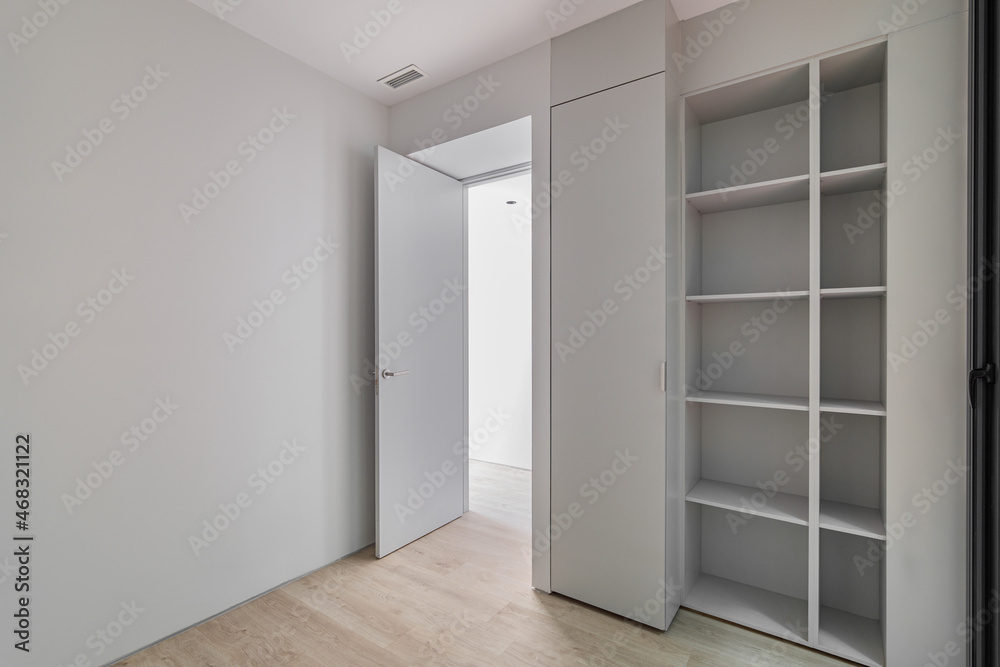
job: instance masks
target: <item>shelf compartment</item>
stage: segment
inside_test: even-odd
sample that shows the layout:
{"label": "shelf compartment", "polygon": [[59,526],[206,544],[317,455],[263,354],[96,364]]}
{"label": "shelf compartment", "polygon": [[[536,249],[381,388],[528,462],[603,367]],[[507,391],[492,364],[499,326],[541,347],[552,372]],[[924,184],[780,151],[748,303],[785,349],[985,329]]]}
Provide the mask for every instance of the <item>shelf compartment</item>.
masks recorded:
{"label": "shelf compartment", "polygon": [[820,531],[820,627],[819,648],[866,665],[877,667],[883,664],[883,639],[880,618],[883,609],[882,592],[884,561],[869,564],[859,570],[857,563],[859,558],[866,559],[871,547],[871,540],[865,537],[829,531]]}
{"label": "shelf compartment", "polygon": [[885,346],[883,316],[886,300],[875,298],[853,298],[849,299],[822,299],[820,335],[821,341],[820,396],[821,411],[884,416],[886,412],[884,401]]}
{"label": "shelf compartment", "polygon": [[802,626],[808,614],[807,601],[711,575],[702,573],[682,603],[688,608],[800,644],[807,644],[807,638],[794,629]]}
{"label": "shelf compartment", "polygon": [[859,288],[886,285],[884,223],[885,205],[878,191],[860,191],[821,197],[821,288]]}
{"label": "shelf compartment", "polygon": [[688,492],[686,499],[691,502],[748,515],[758,516],[800,525],[808,525],[808,498],[788,493],[777,492],[773,497],[769,497],[763,507],[755,508],[749,499],[762,491],[758,488],[710,480],[702,479]]}
{"label": "shelf compartment", "polygon": [[885,527],[879,510],[850,504],[826,500],[821,500],[820,507],[820,528],[879,540],[886,540]]}
{"label": "shelf compartment", "polygon": [[820,177],[820,186],[821,194],[827,196],[834,196],[853,193],[874,191],[880,189],[885,179],[887,168],[886,162],[872,165],[845,169],[823,173]]}
{"label": "shelf compartment", "polygon": [[851,414],[861,415],[886,416],[887,411],[884,404],[878,401],[855,400],[843,399],[822,399],[820,402],[820,412]]}
{"label": "shelf compartment", "polygon": [[764,292],[736,294],[695,295],[686,297],[687,302],[700,303],[725,303],[748,302],[771,301],[780,299],[795,300],[801,300],[808,299],[809,295],[809,291],[792,291],[788,292]]}
{"label": "shelf compartment", "polygon": [[825,299],[871,298],[880,298],[886,296],[888,289],[884,286],[873,286],[869,287],[826,288],[820,290],[820,298]]}
{"label": "shelf compartment", "polygon": [[828,607],[821,606],[820,611],[819,644],[822,649],[839,656],[872,667],[882,667],[884,663],[883,645],[881,627],[878,621]]}
{"label": "shelf compartment", "polygon": [[703,214],[708,214],[809,200],[809,174],[757,183],[689,194],[686,197],[687,202]]}
{"label": "shelf compartment", "polygon": [[829,171],[886,161],[886,108],[884,83],[886,73],[887,47],[885,41],[827,58],[820,62],[821,87],[823,92],[820,156],[822,171]]}
{"label": "shelf compartment", "polygon": [[802,397],[730,392],[706,391],[695,391],[688,394],[686,398],[687,402],[694,402],[751,407],[801,411],[808,411],[809,407],[808,398]]}

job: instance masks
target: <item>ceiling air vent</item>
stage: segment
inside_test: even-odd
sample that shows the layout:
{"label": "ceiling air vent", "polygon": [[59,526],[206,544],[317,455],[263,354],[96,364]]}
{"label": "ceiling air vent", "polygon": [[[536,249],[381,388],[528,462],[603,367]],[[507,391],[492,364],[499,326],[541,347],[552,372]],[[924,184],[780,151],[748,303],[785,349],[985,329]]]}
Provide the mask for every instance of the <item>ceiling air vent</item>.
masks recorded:
{"label": "ceiling air vent", "polygon": [[396,72],[390,74],[377,81],[395,90],[403,86],[423,78],[427,76],[427,74],[415,66],[411,65]]}

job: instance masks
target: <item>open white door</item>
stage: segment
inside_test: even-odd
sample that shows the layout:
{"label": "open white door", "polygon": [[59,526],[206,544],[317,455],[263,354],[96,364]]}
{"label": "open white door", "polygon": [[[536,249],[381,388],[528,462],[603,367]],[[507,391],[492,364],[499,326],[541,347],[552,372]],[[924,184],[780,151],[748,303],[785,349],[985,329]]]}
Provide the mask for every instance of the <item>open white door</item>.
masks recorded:
{"label": "open white door", "polygon": [[376,398],[376,556],[381,558],[462,515],[464,507],[464,324],[465,296],[464,276],[464,190],[460,182],[379,146],[376,150],[376,326],[379,359]]}

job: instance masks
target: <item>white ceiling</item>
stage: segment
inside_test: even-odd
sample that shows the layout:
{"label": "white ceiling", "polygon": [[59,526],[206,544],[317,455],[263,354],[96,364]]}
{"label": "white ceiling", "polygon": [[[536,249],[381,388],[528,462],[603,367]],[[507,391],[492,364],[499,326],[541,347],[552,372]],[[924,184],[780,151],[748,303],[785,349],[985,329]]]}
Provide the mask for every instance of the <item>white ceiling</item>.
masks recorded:
{"label": "white ceiling", "polygon": [[531,118],[527,117],[440,144],[428,149],[410,154],[409,157],[451,177],[460,180],[530,163],[532,159],[531,150]]}
{"label": "white ceiling", "polygon": [[[216,16],[219,7],[232,9],[220,17],[238,28],[363,93],[390,106],[636,3],[636,0],[476,0],[310,0],[188,0]],[[394,91],[376,80],[412,64],[426,71],[428,77]],[[681,19],[715,9],[733,0],[672,0]],[[366,45],[363,38],[354,39],[367,28],[374,35]],[[344,55],[343,43],[359,51]],[[381,17],[384,27],[376,19]]]}

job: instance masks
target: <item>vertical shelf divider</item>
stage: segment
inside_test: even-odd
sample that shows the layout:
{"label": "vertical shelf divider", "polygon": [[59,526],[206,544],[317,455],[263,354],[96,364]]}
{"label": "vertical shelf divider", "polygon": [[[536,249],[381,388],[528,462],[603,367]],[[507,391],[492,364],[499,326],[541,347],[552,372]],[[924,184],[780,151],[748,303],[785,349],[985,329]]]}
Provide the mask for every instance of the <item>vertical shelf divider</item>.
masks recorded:
{"label": "vertical shelf divider", "polygon": [[808,585],[808,636],[810,644],[818,647],[820,640],[820,450],[820,379],[821,343],[820,339],[821,237],[821,186],[820,182],[821,166],[820,158],[822,93],[819,60],[810,62],[809,106],[810,110],[809,136],[810,179],[809,288],[809,466]]}

